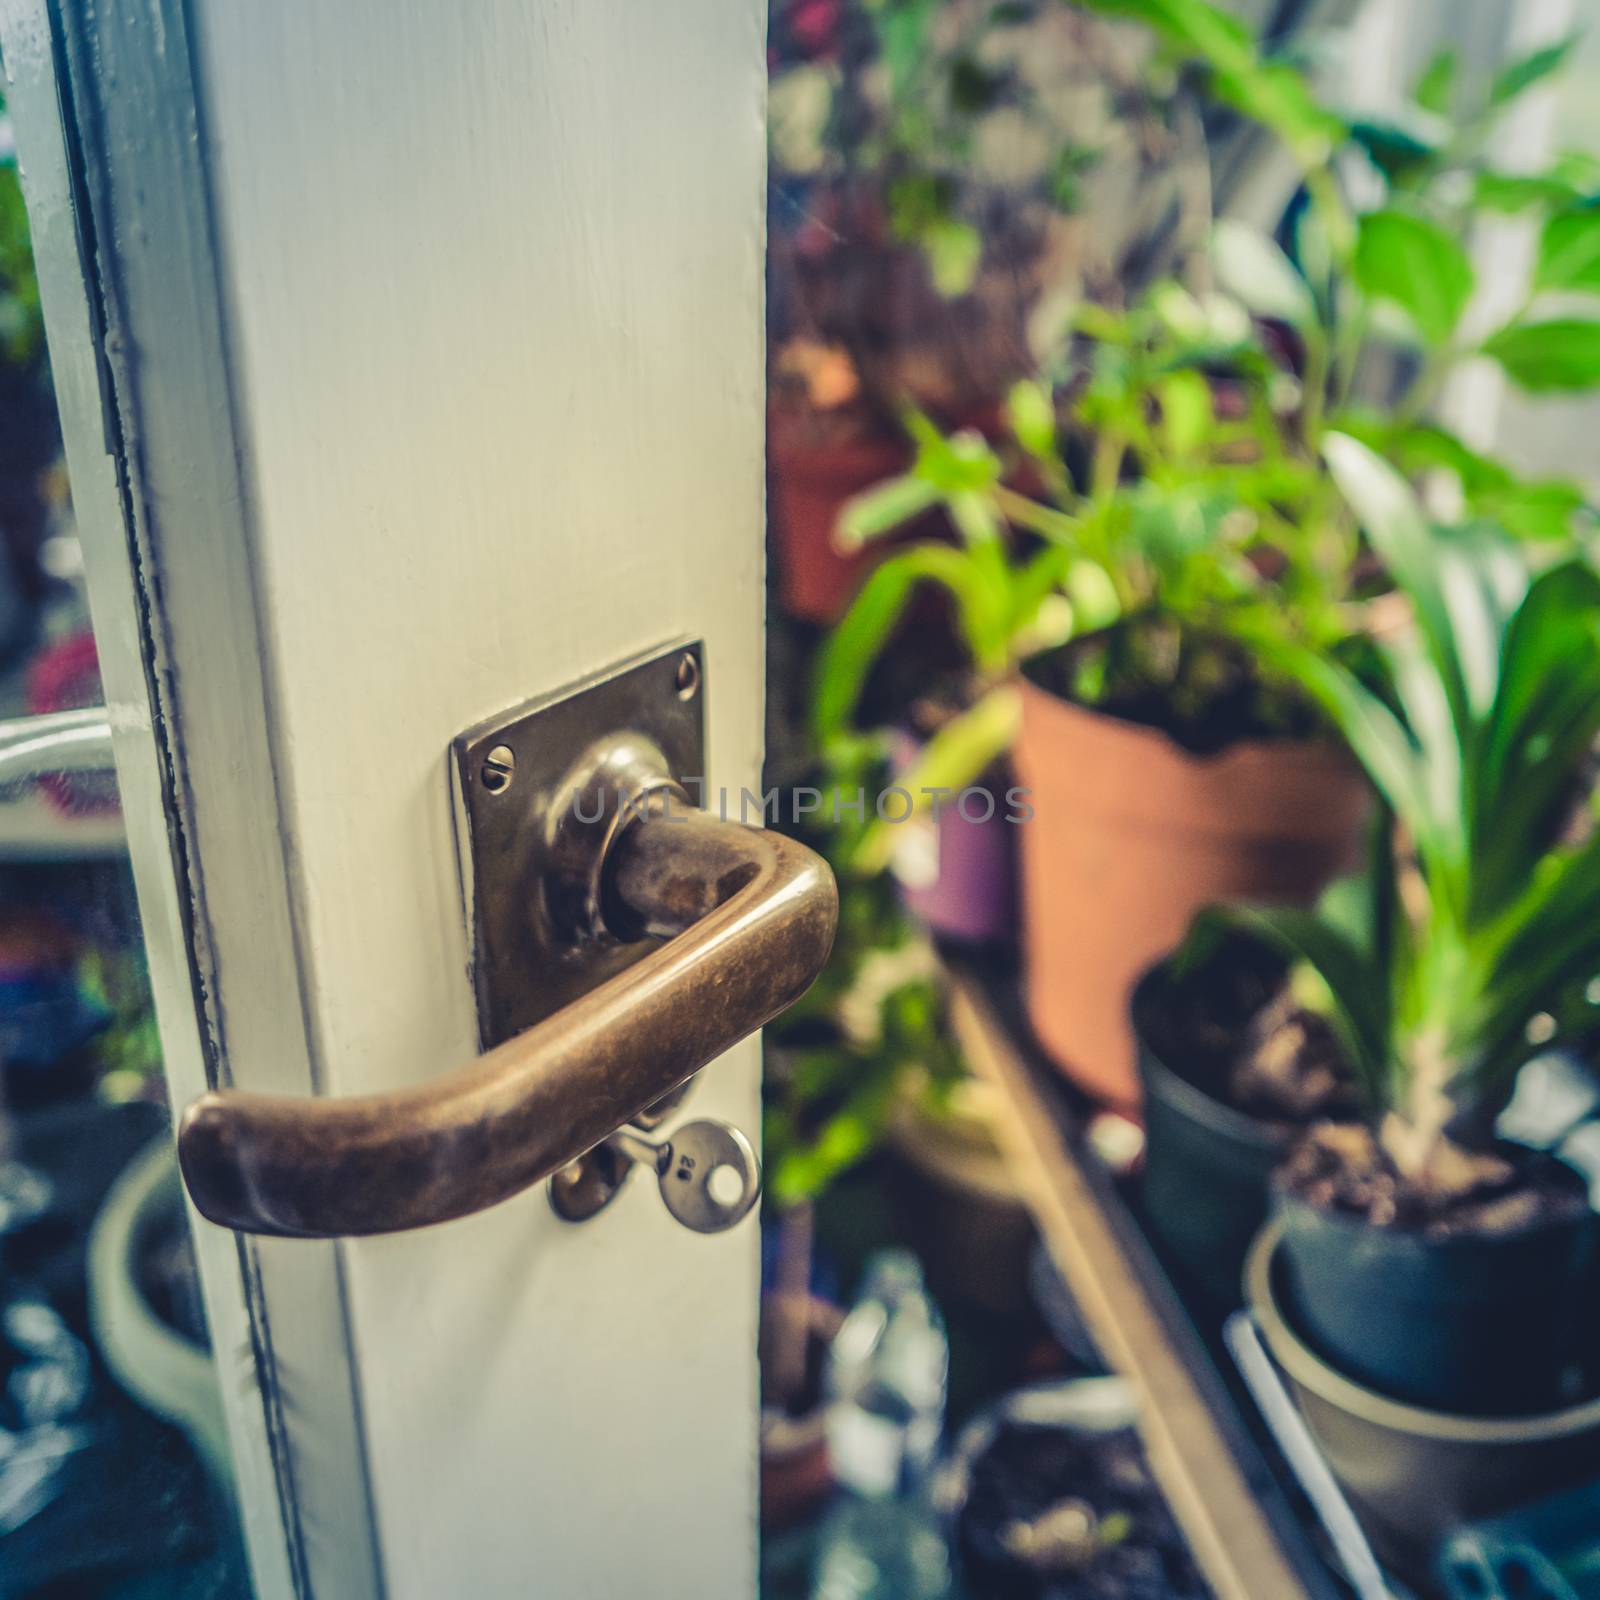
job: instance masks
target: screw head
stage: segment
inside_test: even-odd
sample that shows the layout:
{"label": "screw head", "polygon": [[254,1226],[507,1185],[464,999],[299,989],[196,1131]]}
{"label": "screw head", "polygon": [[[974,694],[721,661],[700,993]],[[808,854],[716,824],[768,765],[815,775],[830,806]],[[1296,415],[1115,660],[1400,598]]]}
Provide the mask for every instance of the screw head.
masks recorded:
{"label": "screw head", "polygon": [[501,794],[510,787],[513,779],[516,760],[514,751],[509,746],[502,744],[494,747],[488,752],[480,772],[480,779],[485,789],[492,794]]}
{"label": "screw head", "polygon": [[676,668],[675,681],[677,694],[681,701],[690,701],[698,691],[700,683],[700,668],[698,660],[693,652],[686,651],[680,658]]}

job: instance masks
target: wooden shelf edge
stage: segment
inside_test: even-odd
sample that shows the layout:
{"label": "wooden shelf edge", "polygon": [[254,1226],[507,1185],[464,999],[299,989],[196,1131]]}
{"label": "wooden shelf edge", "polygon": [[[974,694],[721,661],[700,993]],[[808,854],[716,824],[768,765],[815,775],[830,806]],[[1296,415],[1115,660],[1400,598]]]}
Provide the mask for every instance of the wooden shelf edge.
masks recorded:
{"label": "wooden shelf edge", "polygon": [[1100,1351],[1116,1370],[1133,1383],[1139,1395],[1140,1430],[1151,1465],[1203,1573],[1222,1600],[1316,1600],[1253,1491],[1191,1368],[1174,1348],[1151,1297],[1131,1267],[1091,1181],[980,984],[959,970],[951,972],[951,1020],[972,1069],[999,1090],[998,1136],[1054,1262],[1066,1281]]}

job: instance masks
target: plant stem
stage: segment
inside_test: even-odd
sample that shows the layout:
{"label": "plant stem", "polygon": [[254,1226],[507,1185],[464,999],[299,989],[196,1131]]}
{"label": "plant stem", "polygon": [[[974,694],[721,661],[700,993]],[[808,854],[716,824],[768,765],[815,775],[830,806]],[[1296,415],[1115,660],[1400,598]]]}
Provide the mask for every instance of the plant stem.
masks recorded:
{"label": "plant stem", "polygon": [[1302,379],[1301,432],[1304,446],[1314,460],[1317,456],[1325,409],[1331,358],[1330,341],[1326,332],[1319,328],[1305,335],[1306,361]]}
{"label": "plant stem", "polygon": [[1106,504],[1119,484],[1126,444],[1122,436],[1108,430],[1099,434],[1095,443],[1090,483],[1090,498],[1097,506]]}
{"label": "plant stem", "polygon": [[1075,540],[1081,532],[1081,521],[1055,508],[1042,505],[1029,497],[1003,484],[996,484],[993,490],[996,507],[1010,522],[1056,542]]}

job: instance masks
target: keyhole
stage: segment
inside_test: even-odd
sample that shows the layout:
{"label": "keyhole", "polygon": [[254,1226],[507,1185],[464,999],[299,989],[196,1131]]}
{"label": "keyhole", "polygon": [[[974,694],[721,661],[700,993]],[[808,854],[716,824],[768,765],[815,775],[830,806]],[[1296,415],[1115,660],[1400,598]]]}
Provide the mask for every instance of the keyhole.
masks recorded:
{"label": "keyhole", "polygon": [[744,1180],[737,1168],[727,1164],[722,1164],[715,1167],[707,1176],[705,1181],[708,1194],[714,1203],[720,1207],[730,1209],[738,1204],[744,1193]]}

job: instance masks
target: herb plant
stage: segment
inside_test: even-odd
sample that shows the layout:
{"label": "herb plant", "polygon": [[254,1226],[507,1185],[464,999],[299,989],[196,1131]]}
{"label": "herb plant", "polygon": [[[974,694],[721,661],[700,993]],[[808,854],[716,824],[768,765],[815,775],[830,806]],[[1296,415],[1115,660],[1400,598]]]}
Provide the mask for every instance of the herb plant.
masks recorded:
{"label": "herb plant", "polygon": [[925,939],[914,932],[890,885],[882,878],[841,877],[839,932],[828,964],[809,992],[766,1032],[770,1052],[763,1134],[767,1192],[784,1210],[814,1199],[878,1147],[898,1106],[908,1093],[922,1093],[936,1105],[965,1071],[945,1021],[945,998],[937,962]]}
{"label": "herb plant", "polygon": [[[1276,643],[1331,659],[1348,649],[1370,608],[1360,603],[1388,581],[1323,463],[1332,438],[1353,435],[1419,484],[1449,520],[1483,519],[1538,545],[1565,546],[1588,534],[1593,515],[1580,485],[1562,478],[1531,479],[1469,445],[1430,416],[1443,385],[1463,360],[1488,358],[1527,391],[1585,390],[1600,382],[1600,316],[1566,314],[1564,301],[1600,292],[1600,166],[1570,155],[1537,174],[1510,175],[1493,166],[1493,130],[1514,98],[1561,66],[1570,42],[1513,61],[1486,85],[1467,84],[1448,53],[1429,64],[1403,127],[1343,118],[1321,103],[1295,64],[1268,56],[1241,22],[1201,0],[1095,0],[1090,8],[1144,22],[1162,42],[1165,62],[1199,74],[1203,91],[1268,128],[1295,159],[1303,187],[1278,240],[1221,218],[1193,289],[1163,281],[1129,308],[1084,303],[1072,314],[1040,376],[1011,390],[1007,460],[971,433],[940,440],[918,419],[919,454],[909,473],[860,498],[840,521],[842,546],[876,538],[941,504],[961,545],[918,544],[889,557],[865,587],[821,656],[813,731],[825,745],[846,730],[866,673],[918,581],[944,585],[972,661],[980,728],[958,722],[927,751],[945,783],[968,783],[993,757],[1006,725],[992,697],[1019,663],[1073,633],[1095,632],[1042,668],[1041,679],[1068,698],[1163,726],[1186,744],[1308,731],[1305,686],[1282,671]],[[1507,209],[1529,213],[1540,231],[1535,263],[1512,314],[1483,320],[1468,243],[1477,223]],[[1342,174],[1359,163],[1381,198],[1360,214],[1350,207]]]}
{"label": "herb plant", "polygon": [[1383,1145],[1402,1174],[1426,1173],[1458,1101],[1505,1086],[1530,1056],[1592,1029],[1600,1002],[1600,833],[1593,828],[1592,746],[1600,726],[1600,578],[1584,558],[1569,553],[1531,575],[1526,550],[1485,526],[1436,526],[1396,470],[1353,438],[1333,434],[1324,442],[1332,474],[1413,610],[1415,628],[1374,642],[1372,672],[1364,677],[1303,646],[1265,635],[1258,643],[1265,657],[1325,710],[1367,772],[1391,813],[1365,877],[1334,888],[1317,912],[1271,906],[1225,913],[1309,965],[1325,981],[1328,1012],[1367,1096]]}

